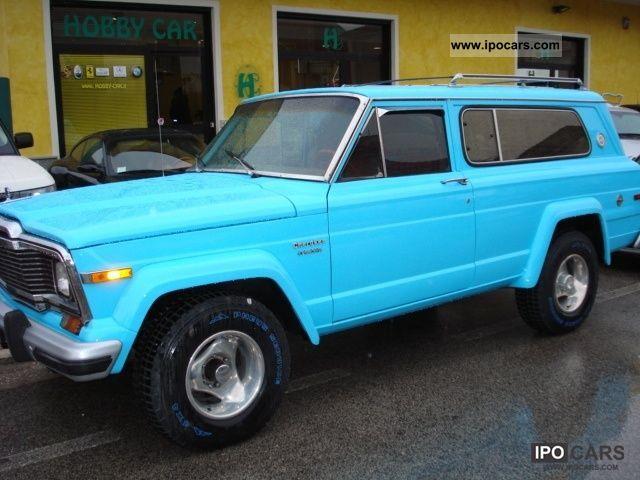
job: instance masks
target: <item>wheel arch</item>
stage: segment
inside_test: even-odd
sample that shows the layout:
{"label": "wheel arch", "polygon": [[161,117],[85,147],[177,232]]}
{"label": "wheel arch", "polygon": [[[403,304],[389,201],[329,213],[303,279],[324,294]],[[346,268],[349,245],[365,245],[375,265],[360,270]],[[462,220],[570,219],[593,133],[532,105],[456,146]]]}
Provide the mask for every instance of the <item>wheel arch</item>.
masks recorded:
{"label": "wheel arch", "polygon": [[593,197],[549,204],[545,209],[541,217],[536,234],[532,243],[528,259],[523,273],[512,286],[519,288],[533,288],[537,283],[549,248],[554,238],[568,231],[579,231],[588,236],[593,243],[598,253],[599,258],[607,264],[611,263],[611,256],[607,226],[601,204]]}
{"label": "wheel arch", "polygon": [[300,328],[314,345],[319,343],[319,335],[306,304],[285,269],[271,254],[261,251],[244,251],[241,255],[231,254],[175,260],[147,266],[136,272],[129,286],[118,302],[113,315],[116,321],[132,332],[139,332],[142,325],[157,306],[173,297],[208,290],[224,291],[251,296],[283,316],[284,327]]}

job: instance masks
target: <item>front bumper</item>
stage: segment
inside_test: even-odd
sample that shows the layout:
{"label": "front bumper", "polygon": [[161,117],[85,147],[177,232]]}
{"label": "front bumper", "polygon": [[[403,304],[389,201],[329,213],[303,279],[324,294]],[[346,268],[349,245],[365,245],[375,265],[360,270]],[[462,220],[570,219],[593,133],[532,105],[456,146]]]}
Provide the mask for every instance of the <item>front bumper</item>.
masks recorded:
{"label": "front bumper", "polygon": [[16,361],[35,360],[53,370],[75,381],[88,381],[103,378],[109,375],[121,349],[122,345],[120,341],[114,340],[95,342],[86,342],[76,341],[68,337],[27,318],[21,311],[15,310],[0,300],[0,328],[12,354]]}

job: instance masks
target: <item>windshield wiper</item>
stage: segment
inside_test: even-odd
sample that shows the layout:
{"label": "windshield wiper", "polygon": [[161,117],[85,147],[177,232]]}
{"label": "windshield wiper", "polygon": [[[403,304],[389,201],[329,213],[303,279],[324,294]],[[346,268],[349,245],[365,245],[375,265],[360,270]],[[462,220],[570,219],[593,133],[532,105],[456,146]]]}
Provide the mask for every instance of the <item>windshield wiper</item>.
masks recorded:
{"label": "windshield wiper", "polygon": [[240,156],[228,149],[225,149],[224,152],[231,158],[235,160],[246,170],[248,175],[253,178],[260,176],[256,173],[255,168]]}

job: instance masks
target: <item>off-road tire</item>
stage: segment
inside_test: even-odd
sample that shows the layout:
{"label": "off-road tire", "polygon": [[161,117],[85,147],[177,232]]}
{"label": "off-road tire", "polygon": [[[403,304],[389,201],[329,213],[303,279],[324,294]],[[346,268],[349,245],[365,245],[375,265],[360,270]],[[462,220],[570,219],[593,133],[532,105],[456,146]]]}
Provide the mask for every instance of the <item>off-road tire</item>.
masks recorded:
{"label": "off-road tire", "polygon": [[[588,316],[594,304],[597,292],[599,268],[597,252],[591,240],[581,232],[571,231],[559,235],[553,240],[548,252],[537,284],[531,289],[516,289],[515,295],[519,314],[530,327],[544,334],[561,334],[570,332],[582,325]],[[556,276],[562,262],[572,254],[578,254],[585,260],[589,271],[588,287],[586,297],[579,308],[570,314],[565,313],[557,306],[554,293]]]}
{"label": "off-road tire", "polygon": [[[271,417],[281,402],[290,375],[290,353],[285,331],[272,312],[256,300],[245,296],[221,293],[201,293],[168,302],[154,313],[153,318],[147,319],[135,347],[134,384],[153,423],[170,439],[185,447],[210,449],[222,447],[244,440],[259,431]],[[248,334],[259,346],[264,359],[264,378],[257,397],[247,410],[230,419],[214,420],[203,416],[190,404],[185,385],[186,370],[191,355],[202,342],[218,332],[230,330]]]}

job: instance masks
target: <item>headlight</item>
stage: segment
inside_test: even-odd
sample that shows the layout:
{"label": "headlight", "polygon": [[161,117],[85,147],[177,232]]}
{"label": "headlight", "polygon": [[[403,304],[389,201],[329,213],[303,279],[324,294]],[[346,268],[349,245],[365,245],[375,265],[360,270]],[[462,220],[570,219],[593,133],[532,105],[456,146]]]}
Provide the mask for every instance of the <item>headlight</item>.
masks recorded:
{"label": "headlight", "polygon": [[57,262],[55,266],[55,275],[56,285],[58,293],[66,297],[71,297],[70,281],[67,269],[65,265],[61,262]]}

